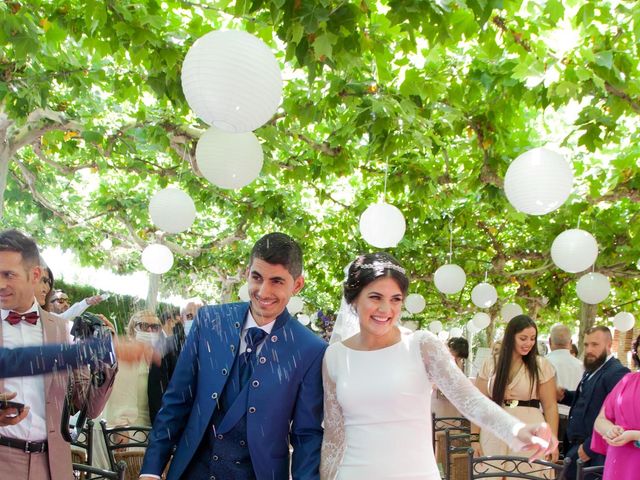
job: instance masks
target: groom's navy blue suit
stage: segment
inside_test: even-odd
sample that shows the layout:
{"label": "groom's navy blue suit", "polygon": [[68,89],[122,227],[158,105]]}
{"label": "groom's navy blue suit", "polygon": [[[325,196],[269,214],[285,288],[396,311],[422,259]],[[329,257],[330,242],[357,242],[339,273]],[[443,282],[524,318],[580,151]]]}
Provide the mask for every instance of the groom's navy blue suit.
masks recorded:
{"label": "groom's navy blue suit", "polygon": [[[224,391],[238,386],[234,382],[234,371],[240,345],[240,336],[249,308],[248,302],[215,306],[207,306],[200,309],[179,359],[153,427],[141,474],[161,474],[170,456],[173,446],[177,446],[167,478],[171,480],[182,478],[188,468],[192,479],[195,471],[204,477],[205,465],[227,455],[243,456],[241,447],[247,448],[253,472],[233,474],[236,479],[253,478],[260,480],[289,480],[290,470],[293,479],[318,479],[322,438],[323,398],[321,367],[326,343],[290,316],[286,310],[278,316],[271,332],[262,343],[251,378],[241,392]],[[219,409],[225,398],[232,398],[232,404]],[[290,465],[289,444],[293,447],[293,458]],[[209,447],[212,453],[203,459]]]}

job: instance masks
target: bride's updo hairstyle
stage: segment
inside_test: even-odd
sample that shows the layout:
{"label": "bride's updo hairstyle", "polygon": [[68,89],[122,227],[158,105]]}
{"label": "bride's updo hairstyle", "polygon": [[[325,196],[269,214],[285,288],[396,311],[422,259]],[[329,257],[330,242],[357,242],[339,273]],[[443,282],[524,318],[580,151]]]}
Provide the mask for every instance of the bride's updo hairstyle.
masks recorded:
{"label": "bride's updo hairstyle", "polygon": [[409,285],[409,280],[405,273],[405,270],[392,255],[382,252],[378,252],[358,256],[354,262],[350,265],[346,279],[343,285],[343,291],[345,300],[348,304],[352,304],[365,287],[376,280],[383,277],[390,277],[396,282],[402,293],[403,297],[406,297]]}

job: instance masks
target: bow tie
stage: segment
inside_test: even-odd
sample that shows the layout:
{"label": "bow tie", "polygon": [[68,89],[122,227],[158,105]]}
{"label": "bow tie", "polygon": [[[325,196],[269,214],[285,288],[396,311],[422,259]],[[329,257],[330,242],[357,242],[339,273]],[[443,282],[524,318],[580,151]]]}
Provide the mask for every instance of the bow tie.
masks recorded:
{"label": "bow tie", "polygon": [[22,314],[12,311],[11,310],[5,320],[11,325],[15,325],[24,320],[30,324],[35,325],[39,317],[38,312],[30,312]]}

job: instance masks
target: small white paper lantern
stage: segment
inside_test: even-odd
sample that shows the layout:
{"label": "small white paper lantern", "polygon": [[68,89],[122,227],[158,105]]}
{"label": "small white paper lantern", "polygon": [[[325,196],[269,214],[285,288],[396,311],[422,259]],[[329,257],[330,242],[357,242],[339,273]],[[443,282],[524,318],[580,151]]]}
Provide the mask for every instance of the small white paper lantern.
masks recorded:
{"label": "small white paper lantern", "polygon": [[150,272],[156,274],[163,274],[170,270],[173,264],[174,258],[170,249],[164,245],[158,244],[150,244],[143,250],[141,259],[144,267]]}
{"label": "small white paper lantern", "polygon": [[507,322],[516,316],[520,315],[524,312],[520,305],[513,303],[506,303],[501,309],[501,316],[503,321]]}
{"label": "small white paper lantern", "polygon": [[434,274],[434,283],[437,289],[443,293],[448,294],[454,294],[459,292],[464,288],[466,281],[466,275],[463,269],[459,266],[455,264],[445,264],[438,268]]}
{"label": "small white paper lantern", "polygon": [[414,293],[407,296],[405,300],[405,307],[407,311],[413,314],[417,314],[423,311],[426,306],[426,302],[423,296],[419,294]]}
{"label": "small white paper lantern", "polygon": [[473,318],[467,322],[465,326],[467,330],[468,333],[473,334],[474,334],[480,331],[480,329],[478,329],[473,321]]}
{"label": "small white paper lantern", "polygon": [[255,180],[261,171],[263,163],[263,153],[261,144],[253,133],[247,133],[231,134],[211,127],[199,139],[196,148],[196,161],[199,169],[204,177],[213,184],[226,189],[239,189]]}
{"label": "small white paper lantern", "polygon": [[405,218],[400,210],[395,206],[385,203],[371,204],[363,213],[360,218],[360,232],[365,241],[377,248],[385,248],[396,247],[403,237],[405,232],[406,226]]}
{"label": "small white paper lantern", "polygon": [[483,281],[474,287],[471,293],[471,298],[473,303],[477,306],[481,308],[488,308],[492,306],[496,302],[498,297],[496,289],[490,284]]}
{"label": "small white paper lantern", "polygon": [[419,325],[419,322],[415,320],[408,320],[406,319],[401,321],[402,326],[410,330],[411,331],[416,331]]}
{"label": "small white paper lantern", "polygon": [[432,333],[437,334],[443,330],[443,323],[437,320],[429,323],[428,328]]}
{"label": "small white paper lantern", "polygon": [[517,157],[510,165],[506,173],[504,183],[505,194],[510,203],[518,210],[531,215],[543,215],[559,208],[567,199],[571,192],[573,184],[573,174],[570,166],[562,155],[545,148],[534,148]]}
{"label": "small white paper lantern", "polygon": [[246,283],[241,286],[239,290],[238,295],[241,301],[246,302],[250,301],[250,297],[248,289],[248,284]]}
{"label": "small white paper lantern", "polygon": [[607,298],[610,292],[610,282],[607,276],[597,273],[589,273],[582,276],[578,281],[576,287],[576,291],[579,299],[588,304],[598,304]]}
{"label": "small white paper lantern", "polygon": [[443,330],[438,333],[438,338],[442,341],[444,342],[445,341],[449,338],[449,332],[445,330]]}
{"label": "small white paper lantern", "polygon": [[294,315],[301,311],[304,307],[304,302],[302,298],[298,296],[292,296],[289,301],[287,305],[287,309],[291,315]]}
{"label": "small white paper lantern", "polygon": [[113,243],[111,239],[107,237],[105,239],[100,242],[100,247],[104,250],[108,251],[109,250],[113,247]]}
{"label": "small white paper lantern", "polygon": [[628,312],[620,312],[614,316],[613,323],[615,328],[621,332],[626,332],[632,329],[635,325],[635,320],[634,315]]}
{"label": "small white paper lantern", "polygon": [[598,255],[598,246],[594,237],[589,233],[583,230],[577,229],[571,229],[563,232],[555,238],[551,247],[551,257],[556,266],[565,271],[571,273],[581,272],[585,270],[595,263]]}
{"label": "small white paper lantern", "polygon": [[271,49],[261,40],[251,34],[241,31],[213,31],[198,39],[190,48],[185,58],[182,69],[182,86],[187,102],[196,115],[208,124],[229,132],[251,132],[271,119],[280,104],[282,93],[282,78],[278,63]]}
{"label": "small white paper lantern", "polygon": [[478,312],[473,316],[471,320],[474,326],[478,331],[482,330],[490,325],[491,319],[488,313],[482,312]]}
{"label": "small white paper lantern", "polygon": [[463,334],[463,329],[459,327],[454,327],[450,329],[450,337],[452,338],[457,337],[461,337]]}
{"label": "small white paper lantern", "polygon": [[190,196],[182,190],[177,188],[169,187],[155,193],[151,199],[149,205],[149,213],[152,220],[155,225],[162,230],[168,233],[178,233],[189,229],[195,220],[196,212],[194,203]]}
{"label": "small white paper lantern", "polygon": [[298,320],[301,324],[306,326],[310,324],[311,320],[309,316],[305,314],[299,314],[297,317]]}

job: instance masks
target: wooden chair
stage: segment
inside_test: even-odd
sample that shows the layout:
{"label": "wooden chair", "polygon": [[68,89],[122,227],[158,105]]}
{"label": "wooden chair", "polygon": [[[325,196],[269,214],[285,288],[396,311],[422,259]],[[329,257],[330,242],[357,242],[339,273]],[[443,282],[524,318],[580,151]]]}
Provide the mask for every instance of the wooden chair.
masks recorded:
{"label": "wooden chair", "polygon": [[502,479],[508,479],[515,478],[529,480],[564,480],[566,468],[571,460],[567,457],[562,464],[539,460],[530,463],[526,458],[509,456],[486,456],[474,458],[473,453],[473,448],[467,449],[468,463],[468,479],[473,480],[489,478]]}
{"label": "wooden chair", "polygon": [[576,464],[577,470],[577,480],[598,480],[603,478],[604,466],[597,466],[585,467],[582,460],[578,459]]}
{"label": "wooden chair", "polygon": [[148,446],[151,427],[131,426],[117,427],[109,428],[105,420],[100,420],[105,443],[109,459],[111,466],[114,470],[119,461],[123,461],[126,465],[125,480],[137,480],[139,475],[146,447]]}
{"label": "wooden chair", "polygon": [[444,444],[445,460],[443,466],[443,472],[445,480],[468,480],[467,455],[468,448],[471,448],[471,443],[479,441],[479,434],[475,433],[472,434],[449,429],[445,429]]}
{"label": "wooden chair", "polygon": [[125,480],[125,475],[126,465],[121,461],[116,467],[116,471],[105,470],[87,465],[81,464],[73,464],[73,479],[83,480],[90,477],[93,480]]}

